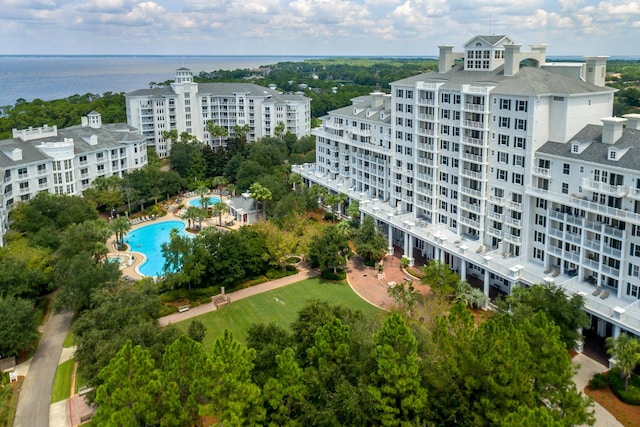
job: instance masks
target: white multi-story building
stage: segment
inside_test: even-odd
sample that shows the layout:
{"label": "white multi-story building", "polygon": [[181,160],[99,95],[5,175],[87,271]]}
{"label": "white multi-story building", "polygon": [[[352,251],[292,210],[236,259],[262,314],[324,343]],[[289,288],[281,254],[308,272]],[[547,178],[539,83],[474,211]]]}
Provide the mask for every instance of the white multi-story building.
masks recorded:
{"label": "white multi-story building", "polygon": [[210,135],[207,129],[207,123],[212,121],[217,125],[225,128],[229,137],[235,136],[235,126],[249,126],[248,140],[253,141],[262,137],[276,136],[276,128],[281,123],[285,124],[284,132],[290,132],[299,137],[310,135],[310,99],[299,93],[293,94],[284,94],[276,90],[251,83],[194,83],[192,72],[184,67],[177,70],[174,82],[167,87],[137,90],[126,94],[127,123],[139,129],[145,137],[147,144],[154,148],[160,158],[169,155],[171,142],[164,139],[163,135],[165,131],[176,130],[179,136],[183,131],[195,136],[197,140],[215,147],[227,140]]}
{"label": "white multi-story building", "polygon": [[93,111],[81,119],[83,124],[63,129],[46,126],[21,130],[13,129],[13,139],[0,140],[0,168],[3,178],[0,188],[0,244],[8,225],[7,220],[8,211],[18,202],[29,200],[41,191],[56,194],[79,195],[98,177],[121,176],[129,171],[140,168],[147,164],[146,140],[133,128],[124,123],[114,124],[102,124],[100,113]]}
{"label": "white multi-story building", "polygon": [[308,184],[315,183],[359,201],[362,214],[373,216],[388,236],[389,250],[398,245],[411,263],[417,257],[444,261],[466,278],[482,281],[485,294],[508,293],[515,286],[554,282],[570,292],[583,294],[593,327],[600,336],[619,334],[624,329],[640,336],[640,156],[634,153],[640,146],[640,116],[628,115],[623,118],[610,118],[615,90],[605,86],[606,57],[586,57],[582,63],[547,63],[545,45],[533,45],[525,51],[508,36],[477,36],[464,45],[464,52],[454,52],[452,46],[441,46],[438,70],[393,82],[389,96],[376,93],[354,99],[352,106],[330,112],[317,131],[317,163],[294,166]]}

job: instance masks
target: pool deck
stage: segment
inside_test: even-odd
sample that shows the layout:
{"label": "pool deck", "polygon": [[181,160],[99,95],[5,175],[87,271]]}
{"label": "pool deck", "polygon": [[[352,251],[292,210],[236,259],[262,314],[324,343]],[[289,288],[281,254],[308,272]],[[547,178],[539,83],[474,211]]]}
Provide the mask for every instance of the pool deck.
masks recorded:
{"label": "pool deck", "polygon": [[[111,236],[107,241],[107,246],[110,251],[107,255],[107,257],[121,256],[126,255],[133,257],[122,262],[120,267],[123,277],[130,277],[137,280],[145,277],[137,272],[137,267],[145,261],[145,256],[138,252],[130,250],[122,251],[115,250],[115,236]],[[175,203],[175,199],[171,199],[167,207],[167,214],[154,220],[143,222],[133,225],[129,231],[130,232],[150,224],[172,221],[180,221],[186,224],[188,222],[177,215],[179,205],[187,205],[191,200],[198,199],[199,195],[186,198],[183,198],[180,203]],[[218,227],[218,217],[212,217],[203,222],[203,228],[212,227]],[[227,211],[222,216],[222,225],[234,219]],[[241,226],[237,221],[231,226],[223,226],[224,229],[236,229]],[[221,198],[222,201],[227,200],[228,196],[221,196],[216,193],[212,193],[207,196]]]}

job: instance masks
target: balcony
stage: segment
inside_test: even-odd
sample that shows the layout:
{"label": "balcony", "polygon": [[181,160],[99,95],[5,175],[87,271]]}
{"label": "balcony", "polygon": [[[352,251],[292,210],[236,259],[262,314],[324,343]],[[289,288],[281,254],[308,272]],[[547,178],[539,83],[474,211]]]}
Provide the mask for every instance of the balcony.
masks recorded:
{"label": "balcony", "polygon": [[468,128],[479,129],[486,129],[486,125],[484,122],[468,120],[464,120],[462,123],[463,126]]}
{"label": "balcony", "polygon": [[464,103],[466,104],[463,105],[463,109],[467,111],[480,112],[486,112],[488,111],[485,105],[483,104]]}
{"label": "balcony", "polygon": [[485,140],[483,139],[475,138],[464,136],[463,135],[462,142],[466,144],[480,147],[484,147],[485,145]]}
{"label": "balcony", "polygon": [[433,114],[418,114],[418,120],[427,121],[434,121],[435,117]]}
{"label": "balcony", "polygon": [[459,222],[465,225],[478,229],[480,228],[480,224],[479,221],[473,220],[469,218],[462,216],[459,218]]}
{"label": "balcony", "polygon": [[522,212],[522,203],[520,203],[513,201],[508,201],[507,203],[507,207],[512,210],[518,211]]}
{"label": "balcony", "polygon": [[508,233],[505,233],[504,236],[504,240],[510,243],[516,244],[519,245],[522,243],[522,238],[519,236],[515,236]]}
{"label": "balcony", "polygon": [[487,160],[482,156],[466,153],[462,153],[461,157],[462,157],[463,160],[477,163],[481,163],[483,164],[487,163]]}
{"label": "balcony", "polygon": [[433,129],[429,129],[421,127],[418,127],[417,130],[417,134],[423,136],[428,136],[432,137],[435,136],[435,132]]}
{"label": "balcony", "polygon": [[470,178],[477,180],[486,180],[487,178],[483,172],[478,172],[463,168],[462,170],[461,168],[461,175]]}
{"label": "balcony", "polygon": [[459,207],[468,211],[479,213],[481,212],[481,208],[480,205],[476,204],[472,204],[464,202],[459,202]]}
{"label": "balcony", "polygon": [[489,218],[497,221],[502,222],[504,218],[504,215],[502,214],[490,211],[489,213],[488,211],[488,216]]}
{"label": "balcony", "polygon": [[434,159],[430,159],[425,157],[418,156],[420,157],[417,157],[417,163],[423,165],[431,167],[435,166],[434,165]]}
{"label": "balcony", "polygon": [[505,223],[511,226],[521,228],[522,226],[522,221],[514,218],[508,217],[505,218]]}
{"label": "balcony", "polygon": [[426,106],[435,106],[436,104],[435,99],[431,98],[418,98],[417,101],[417,105]]}
{"label": "balcony", "polygon": [[435,152],[435,148],[434,144],[420,143],[421,142],[417,143],[417,148],[424,151],[431,152]]}
{"label": "balcony", "polygon": [[640,200],[640,188],[629,187],[628,192],[628,197],[629,197],[636,200]]}
{"label": "balcony", "polygon": [[506,201],[503,197],[499,197],[494,195],[489,195],[488,198],[490,202],[498,206],[505,206],[506,202]]}
{"label": "balcony", "polygon": [[609,195],[615,197],[623,197],[627,194],[627,190],[625,186],[621,185],[614,186],[598,181],[586,178],[583,178],[582,183],[582,188],[585,190]]}
{"label": "balcony", "polygon": [[502,238],[503,236],[503,231],[498,229],[492,228],[488,228],[487,232],[491,235],[497,237]]}
{"label": "balcony", "polygon": [[533,170],[533,175],[542,177],[549,178],[551,177],[551,173],[550,169],[546,168],[539,167],[535,167]]}
{"label": "balcony", "polygon": [[469,187],[463,186],[462,185],[459,189],[460,193],[465,195],[470,196],[477,198],[482,198],[482,192],[478,190],[473,189]]}

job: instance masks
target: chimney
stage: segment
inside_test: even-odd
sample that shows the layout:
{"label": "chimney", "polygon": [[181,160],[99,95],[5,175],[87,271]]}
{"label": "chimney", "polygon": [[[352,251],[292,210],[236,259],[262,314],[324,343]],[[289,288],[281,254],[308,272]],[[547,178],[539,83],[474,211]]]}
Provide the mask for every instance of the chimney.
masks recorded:
{"label": "chimney", "polygon": [[608,56],[594,56],[592,57],[585,57],[586,67],[586,73],[585,78],[586,82],[590,83],[596,86],[602,87],[605,86],[606,69],[606,65]]}
{"label": "chimney", "polygon": [[375,91],[377,92],[373,92],[370,94],[372,98],[372,108],[378,108],[382,106],[384,102],[384,93]]}
{"label": "chimney", "polygon": [[453,51],[453,46],[447,45],[439,46],[439,52],[438,73],[445,73],[449,71],[453,67],[455,58]]}
{"label": "chimney", "polygon": [[623,115],[623,118],[627,119],[626,129],[630,129],[635,130],[640,130],[640,114],[625,114],[627,115]]}
{"label": "chimney", "polygon": [[622,135],[624,127],[624,123],[628,121],[624,118],[614,117],[606,118],[600,120],[603,122],[602,137],[602,142],[605,144],[613,144],[619,140]]}
{"label": "chimney", "polygon": [[520,66],[520,55],[519,55],[522,45],[518,44],[512,44],[510,45],[504,45],[505,52],[504,75],[507,76],[512,76],[516,74],[519,70]]}
{"label": "chimney", "polygon": [[88,117],[84,116],[82,116],[81,119],[81,126],[83,127],[87,127],[88,125]]}

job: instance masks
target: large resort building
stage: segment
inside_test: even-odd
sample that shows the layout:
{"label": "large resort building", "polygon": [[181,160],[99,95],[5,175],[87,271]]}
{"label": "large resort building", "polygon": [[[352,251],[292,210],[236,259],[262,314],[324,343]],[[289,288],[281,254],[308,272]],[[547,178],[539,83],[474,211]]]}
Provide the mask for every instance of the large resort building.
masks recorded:
{"label": "large resort building", "polygon": [[206,125],[210,122],[225,129],[229,137],[235,137],[235,126],[248,126],[247,140],[252,141],[264,137],[275,136],[279,124],[284,123],[284,132],[290,132],[299,137],[310,135],[310,99],[300,93],[284,94],[272,88],[263,87],[252,83],[195,83],[190,69],[181,68],[176,71],[175,80],[167,87],[137,90],[126,94],[127,123],[141,130],[149,146],[154,148],[159,157],[169,156],[172,141],[164,138],[165,131],[177,130],[178,135],[184,132],[194,136],[199,141],[214,147],[224,145],[226,139],[211,135]]}
{"label": "large resort building", "polygon": [[316,184],[359,201],[361,213],[374,217],[388,239],[389,252],[398,246],[409,261],[435,259],[447,263],[464,277],[479,284],[488,296],[509,292],[515,287],[544,283],[560,285],[570,294],[583,294],[594,331],[600,336],[616,336],[623,330],[640,336],[640,115],[630,114],[622,118],[612,117],[614,89],[605,86],[606,57],[586,57],[582,63],[547,63],[545,45],[532,45],[526,50],[507,36],[476,36],[466,43],[462,52],[454,52],[451,46],[440,46],[438,70],[391,83],[391,94],[374,93],[351,100],[353,105],[330,112],[314,132],[317,138],[316,163],[294,166],[308,185]]}
{"label": "large resort building", "polygon": [[141,168],[147,164],[146,140],[133,128],[124,123],[114,124],[103,124],[99,113],[93,111],[83,118],[81,125],[60,129],[55,126],[46,126],[13,131],[13,138],[0,141],[0,168],[3,178],[0,188],[1,203],[0,208],[0,247],[8,225],[8,212],[17,202],[31,200],[37,193],[46,192],[54,194],[81,195],[97,177],[122,176],[129,171]]}

